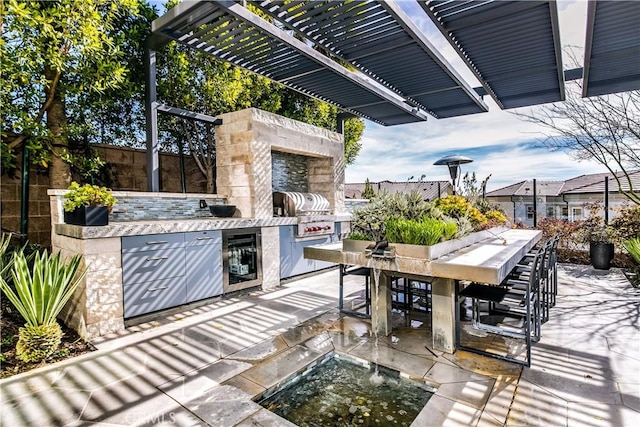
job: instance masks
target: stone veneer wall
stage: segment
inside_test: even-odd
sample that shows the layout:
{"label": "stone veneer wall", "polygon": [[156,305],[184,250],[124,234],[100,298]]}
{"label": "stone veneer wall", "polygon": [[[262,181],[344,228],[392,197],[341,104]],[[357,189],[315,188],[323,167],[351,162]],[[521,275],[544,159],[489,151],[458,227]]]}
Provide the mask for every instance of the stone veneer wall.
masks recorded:
{"label": "stone veneer wall", "polygon": [[279,231],[279,227],[261,227],[261,251],[262,273],[263,277],[262,282],[262,290],[269,290],[277,288],[280,284],[280,254]]}
{"label": "stone veneer wall", "polygon": [[145,197],[135,193],[124,193],[119,196],[117,191],[115,194],[118,201],[114,206],[109,220],[118,222],[127,221],[175,219],[199,217],[210,217],[211,215],[209,208],[200,208],[200,200],[205,200],[207,205],[220,204],[225,204],[225,199],[214,195],[207,195],[207,197],[200,195],[183,195],[183,194],[172,196],[164,194],[152,193],[144,193]]}
{"label": "stone veneer wall", "polygon": [[[28,237],[30,242],[39,244],[45,247],[49,247],[51,243],[51,230],[50,205],[47,193],[50,183],[48,173],[35,166],[30,166],[30,180],[28,202]],[[19,171],[15,177],[9,177],[3,174],[0,179],[0,224],[4,229],[16,232],[20,232],[21,191],[22,187]],[[17,159],[19,165],[22,159]]]}
{"label": "stone veneer wall", "polygon": [[308,192],[308,177],[309,171],[306,157],[301,155],[272,151],[272,186],[274,191],[285,191]]}
{"label": "stone veneer wall", "polygon": [[308,178],[308,191],[321,194],[327,198],[334,213],[344,213],[344,159],[343,138],[341,134],[253,108],[235,112],[219,115],[224,123],[216,128],[217,160],[217,193],[227,197],[228,203],[236,205],[241,217],[268,218],[273,215],[272,188],[272,152],[276,151],[307,156]]}
{"label": "stone veneer wall", "polygon": [[121,238],[86,239],[82,240],[60,235],[53,233],[52,240],[52,246],[61,253],[63,257],[71,256],[80,253],[84,255],[80,268],[87,269],[86,275],[79,285],[71,300],[66,304],[60,315],[65,324],[77,331],[82,338],[88,339],[124,329],[123,310],[123,294],[121,252]]}

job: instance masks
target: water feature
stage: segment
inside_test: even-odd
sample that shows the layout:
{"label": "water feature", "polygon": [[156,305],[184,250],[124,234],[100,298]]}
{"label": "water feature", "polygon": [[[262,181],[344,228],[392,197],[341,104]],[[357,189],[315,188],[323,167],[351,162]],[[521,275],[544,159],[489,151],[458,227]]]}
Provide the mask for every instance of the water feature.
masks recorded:
{"label": "water feature", "polygon": [[[436,390],[424,382],[408,378],[397,371],[334,353],[309,370],[295,378],[282,388],[265,393],[267,397],[259,402],[263,407],[300,426],[409,426]],[[375,369],[382,380],[379,384],[372,384],[370,380],[371,374]]]}
{"label": "water feature", "polygon": [[[373,327],[374,337],[374,362],[375,370],[369,379],[372,384],[376,385],[380,385],[384,381],[383,377],[379,375],[378,365],[379,353],[379,337],[377,325]],[[372,268],[375,290],[375,306],[376,320],[379,313],[379,283],[380,269],[376,267],[371,266],[371,270]],[[371,258],[369,261],[369,266],[371,263]],[[373,315],[372,318],[373,321]]]}

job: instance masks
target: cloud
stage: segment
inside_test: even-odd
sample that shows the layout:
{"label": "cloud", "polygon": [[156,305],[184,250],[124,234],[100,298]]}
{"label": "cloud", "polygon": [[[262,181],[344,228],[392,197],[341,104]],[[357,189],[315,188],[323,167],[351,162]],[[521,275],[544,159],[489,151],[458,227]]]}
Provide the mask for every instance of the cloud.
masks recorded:
{"label": "cloud", "polygon": [[401,147],[400,142],[385,143],[375,139],[368,139],[355,165],[348,166],[346,170],[346,182],[364,182],[367,178],[373,181],[405,181],[411,176],[420,176],[425,173],[427,180],[450,180],[447,167],[432,165],[436,160],[448,154],[457,153],[471,157],[475,161],[461,166],[462,173],[475,172],[479,181],[492,174],[486,189],[493,190],[527,179],[552,180],[563,180],[584,174],[605,172],[604,166],[592,161],[577,162],[564,152],[551,152],[544,148],[538,146],[535,140],[509,141],[503,143],[449,150],[444,145],[428,150],[409,151]]}
{"label": "cloud", "polygon": [[[522,121],[509,111],[500,110],[489,96],[483,98],[491,111],[485,113],[438,120],[434,118],[422,123],[385,127],[367,121],[362,141],[363,147],[355,163],[346,168],[346,182],[363,182],[367,178],[373,181],[389,180],[402,182],[411,176],[426,174],[428,180],[450,179],[446,167],[433,165],[434,161],[445,155],[459,153],[473,158],[474,162],[462,167],[463,172],[476,172],[479,181],[491,173],[487,188],[493,190],[525,179],[562,180],[584,174],[606,172],[604,166],[592,161],[577,162],[566,153],[549,151],[538,146],[544,130],[540,126]],[[478,83],[457,54],[415,2],[400,1],[400,5],[427,36],[429,40],[471,86],[478,87]],[[584,40],[587,1],[558,0],[561,41],[562,45],[584,46]],[[573,68],[566,57],[563,61],[566,68]]]}

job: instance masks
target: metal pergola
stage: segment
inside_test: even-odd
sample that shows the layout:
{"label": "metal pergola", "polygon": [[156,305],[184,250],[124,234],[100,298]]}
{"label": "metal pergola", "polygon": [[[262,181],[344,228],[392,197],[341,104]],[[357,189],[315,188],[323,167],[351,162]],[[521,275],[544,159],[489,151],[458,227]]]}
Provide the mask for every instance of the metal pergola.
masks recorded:
{"label": "metal pergola", "polygon": [[565,94],[557,11],[555,1],[460,1],[430,0],[419,2],[423,9],[478,79],[486,91],[501,108],[514,108],[564,100]]}
{"label": "metal pergola", "polygon": [[[428,117],[445,118],[489,111],[480,95],[489,94],[501,108],[507,109],[564,100],[564,80],[583,78],[583,97],[640,88],[640,26],[640,1],[589,1],[584,74],[581,69],[563,71],[556,1],[462,0],[416,0],[483,86],[477,89],[469,86],[434,47],[407,14],[393,0],[236,0],[185,0],[154,21],[146,55],[147,76],[146,95],[148,190],[159,191],[157,111],[168,111],[186,118],[197,114],[157,104],[155,90],[155,49],[172,40],[254,72],[300,92],[337,106],[347,114],[356,115],[386,126],[426,121]],[[268,17],[268,21],[249,10],[249,4]]]}
{"label": "metal pergola", "polygon": [[635,0],[629,1],[590,1],[587,10],[587,25],[583,85],[583,97],[587,97],[625,91],[636,90],[640,88],[640,1]]}

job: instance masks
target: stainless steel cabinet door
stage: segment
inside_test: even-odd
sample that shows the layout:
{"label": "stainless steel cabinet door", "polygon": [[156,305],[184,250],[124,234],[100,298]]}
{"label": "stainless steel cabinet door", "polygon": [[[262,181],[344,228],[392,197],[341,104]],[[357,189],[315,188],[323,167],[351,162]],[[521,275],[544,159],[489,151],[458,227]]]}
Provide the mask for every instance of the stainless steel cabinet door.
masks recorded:
{"label": "stainless steel cabinet door", "polygon": [[223,290],[222,243],[222,235],[220,231],[206,231],[200,232],[186,233],[186,275],[187,299],[189,302],[217,296],[222,294]]}

